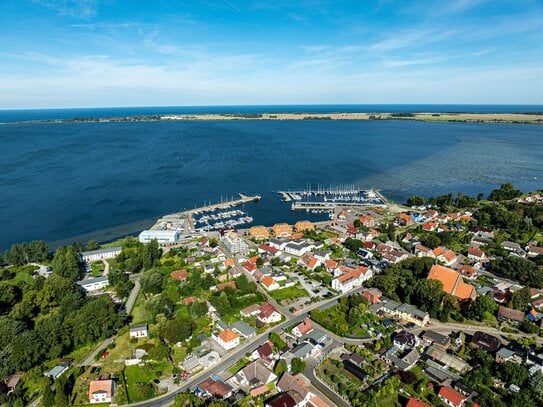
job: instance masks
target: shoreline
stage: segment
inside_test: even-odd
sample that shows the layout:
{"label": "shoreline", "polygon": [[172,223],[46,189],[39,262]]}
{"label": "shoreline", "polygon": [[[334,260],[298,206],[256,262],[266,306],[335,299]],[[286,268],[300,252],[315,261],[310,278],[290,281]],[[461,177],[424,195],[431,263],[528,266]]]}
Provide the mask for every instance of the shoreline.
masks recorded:
{"label": "shoreline", "polygon": [[117,123],[163,121],[171,122],[180,121],[336,121],[340,120],[357,121],[415,121],[449,123],[500,123],[523,124],[543,124],[543,112],[531,113],[438,113],[434,112],[412,113],[408,112],[402,113],[358,113],[335,112],[331,113],[243,113],[177,114],[140,115],[132,116],[104,117],[86,117],[67,119],[50,119],[6,122],[0,123],[5,125],[9,124],[78,123]]}

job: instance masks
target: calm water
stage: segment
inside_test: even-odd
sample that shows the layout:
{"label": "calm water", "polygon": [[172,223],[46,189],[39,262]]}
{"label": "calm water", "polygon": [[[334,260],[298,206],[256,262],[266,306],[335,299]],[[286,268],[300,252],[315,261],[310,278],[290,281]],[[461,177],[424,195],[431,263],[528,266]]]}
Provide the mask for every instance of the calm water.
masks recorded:
{"label": "calm water", "polygon": [[[531,125],[399,122],[298,121],[286,122],[245,121],[241,122],[168,122],[56,124],[5,124],[0,126],[2,157],[0,161],[0,248],[6,249],[13,242],[42,238],[52,242],[64,239],[109,239],[146,228],[152,218],[241,193],[264,195],[262,201],[245,207],[258,223],[270,224],[305,217],[305,213],[293,214],[274,192],[279,190],[301,188],[307,185],[348,183],[380,189],[390,199],[403,200],[413,192],[427,196],[460,191],[475,195],[480,192],[487,193],[499,184],[510,180],[523,190],[543,189],[543,126]],[[0,112],[0,122],[54,117],[58,111],[48,116],[42,111]],[[133,114],[150,114],[148,110]]]}

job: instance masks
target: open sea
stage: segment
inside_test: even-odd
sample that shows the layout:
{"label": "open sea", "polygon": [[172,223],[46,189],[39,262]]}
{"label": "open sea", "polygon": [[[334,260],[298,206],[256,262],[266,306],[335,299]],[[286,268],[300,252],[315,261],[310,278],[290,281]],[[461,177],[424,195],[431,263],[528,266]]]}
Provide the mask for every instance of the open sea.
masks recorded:
{"label": "open sea", "polygon": [[364,188],[376,188],[391,200],[404,201],[411,194],[430,196],[458,191],[469,194],[487,193],[501,183],[511,181],[523,191],[543,189],[543,126],[522,124],[434,123],[407,121],[211,121],[99,123],[14,123],[34,120],[186,113],[339,112],[541,112],[543,106],[409,105],[338,105],[328,106],[151,107],[147,108],[25,110],[0,112],[0,250],[15,242],[45,239],[53,245],[74,241],[109,240],[145,229],[162,215],[229,198],[239,193],[263,195],[262,201],[245,205],[245,210],[256,219],[254,223],[270,225],[280,221],[290,222],[307,217],[305,212],[291,212],[289,204],[281,202],[278,190],[302,189],[309,185],[351,184]]}

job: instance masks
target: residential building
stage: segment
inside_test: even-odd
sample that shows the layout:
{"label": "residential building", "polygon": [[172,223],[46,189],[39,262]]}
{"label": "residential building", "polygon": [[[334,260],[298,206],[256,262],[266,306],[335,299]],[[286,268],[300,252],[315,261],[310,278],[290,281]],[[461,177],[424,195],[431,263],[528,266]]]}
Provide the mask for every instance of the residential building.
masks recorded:
{"label": "residential building", "polygon": [[290,242],[284,246],[284,251],[289,254],[291,254],[297,256],[302,256],[313,249],[314,249],[315,246],[307,242],[303,241],[292,241]]}
{"label": "residential building", "polygon": [[255,328],[254,328],[245,322],[240,320],[231,324],[231,329],[235,332],[242,336],[242,337],[247,339],[256,336],[256,332]]}
{"label": "residential building", "polygon": [[450,337],[438,333],[430,330],[425,332],[422,336],[422,338],[427,344],[435,346],[445,350],[448,349],[451,343]]}
{"label": "residential building", "polygon": [[109,284],[108,276],[100,276],[102,277],[91,278],[79,281],[77,283],[80,287],[80,288],[86,292],[91,292],[100,290],[107,287]]}
{"label": "residential building", "polygon": [[530,244],[526,249],[527,255],[530,257],[535,257],[541,255],[543,255],[543,248],[542,246],[538,246],[534,244]]}
{"label": "residential building", "polygon": [[129,334],[130,338],[143,338],[148,337],[148,324],[144,323],[146,324],[140,324],[131,326],[130,329]]}
{"label": "residential building", "polygon": [[460,273],[456,271],[437,264],[432,266],[432,267],[427,278],[430,279],[441,281],[443,285],[443,291],[454,296],[459,300],[474,300],[476,297],[476,291],[473,286],[464,282]]}
{"label": "residential building", "polygon": [[457,391],[452,388],[447,386],[443,386],[439,391],[438,396],[443,402],[449,406],[454,407],[462,407],[464,404],[467,398],[463,395]]}
{"label": "residential building", "polygon": [[367,267],[360,266],[356,268],[356,269],[344,266],[340,266],[339,269],[343,274],[336,278],[332,280],[331,287],[335,290],[344,293],[362,285],[362,283],[370,278],[373,274],[371,270]]}
{"label": "residential building", "polygon": [[148,243],[156,239],[158,243],[173,243],[179,240],[180,235],[179,231],[175,230],[145,230],[140,233],[138,238],[141,243]]}
{"label": "residential building", "polygon": [[279,283],[272,277],[268,275],[269,276],[264,276],[261,280],[261,282],[264,287],[267,291],[273,291],[279,289],[280,287]]}
{"label": "residential building", "polygon": [[257,359],[262,361],[267,367],[271,369],[275,363],[277,358],[273,351],[272,343],[268,341],[253,351],[251,358],[256,360]]}
{"label": "residential building", "polygon": [[359,219],[361,226],[368,228],[372,228],[376,226],[377,224],[376,220],[370,215],[363,215],[359,217]]}
{"label": "residential building", "polygon": [[290,391],[294,391],[298,395],[300,399],[299,403],[297,405],[305,406],[309,401],[313,395],[309,390],[305,384],[299,378],[292,375],[288,373],[284,373],[280,379],[277,383],[276,388],[280,391],[286,393]]}
{"label": "residential building", "polygon": [[257,316],[257,318],[261,323],[266,324],[278,322],[281,320],[282,316],[270,303],[265,303],[261,305],[259,313]]}
{"label": "residential building", "polygon": [[393,341],[394,346],[402,350],[410,349],[414,348],[419,345],[420,342],[418,337],[411,333],[406,331],[402,331],[394,336]]}
{"label": "residential building", "polygon": [[486,352],[495,352],[502,346],[501,342],[499,338],[481,331],[478,331],[473,334],[471,342],[473,344],[477,347],[483,348]]}
{"label": "residential building", "polygon": [[292,228],[290,225],[283,223],[279,223],[281,224],[275,224],[272,228],[273,234],[277,237],[281,237],[286,238],[284,237],[289,237],[293,234]]}
{"label": "residential building", "polygon": [[362,296],[367,299],[370,303],[370,304],[374,304],[378,302],[382,296],[382,292],[379,289],[375,288],[369,288],[361,293]]}
{"label": "residential building", "polygon": [[251,237],[252,238],[258,240],[265,239],[269,238],[270,234],[268,229],[264,226],[254,226],[250,228],[249,233]]}
{"label": "residential building", "polygon": [[248,250],[248,244],[238,235],[232,231],[228,231],[221,239],[223,243],[227,249],[230,253],[239,253],[244,252]]}
{"label": "residential building", "polygon": [[395,223],[400,226],[410,226],[414,224],[412,217],[405,213],[400,213],[396,218]]}
{"label": "residential building", "polygon": [[308,334],[309,333],[314,330],[313,324],[312,324],[311,320],[307,319],[306,319],[292,329],[291,333],[295,336],[297,337],[301,337]]}
{"label": "residential building", "polygon": [[430,317],[428,313],[420,310],[414,306],[409,304],[400,304],[396,302],[391,300],[387,300],[381,308],[383,312],[389,315],[405,320],[405,321],[414,323],[422,327],[426,326],[430,322]]}
{"label": "residential building", "polygon": [[295,228],[296,232],[310,231],[315,229],[315,227],[312,222],[305,220],[307,221],[298,221],[294,226],[294,230]]}
{"label": "residential building", "polygon": [[214,338],[217,342],[223,349],[228,350],[232,349],[238,346],[240,342],[240,336],[231,329],[225,329],[218,333],[218,335],[214,335]]}
{"label": "residential building", "polygon": [[89,251],[82,252],[79,254],[81,261],[89,263],[91,262],[108,259],[112,259],[121,253],[122,247],[117,246],[117,247],[108,248]]}
{"label": "residential building", "polygon": [[258,252],[261,254],[267,254],[273,256],[277,256],[281,254],[283,252],[282,251],[272,246],[263,244],[260,244],[258,247]]}
{"label": "residential building", "polygon": [[468,247],[467,257],[472,260],[479,261],[480,261],[486,258],[486,256],[484,252],[478,247],[470,247],[469,249]]}
{"label": "residential building", "polygon": [[114,397],[115,391],[115,384],[114,380],[108,379],[110,380],[94,380],[90,382],[89,387],[89,399],[90,403],[111,403]]}
{"label": "residential building", "polygon": [[177,280],[182,282],[186,281],[188,275],[187,271],[183,270],[175,270],[177,271],[173,271],[170,275],[172,279]]}
{"label": "residential building", "polygon": [[498,314],[497,315],[498,319],[506,319],[517,323],[521,323],[525,320],[525,316],[524,312],[502,306],[500,306],[498,310]]}
{"label": "residential building", "polygon": [[276,380],[277,376],[259,359],[257,359],[246,366],[237,374],[240,379],[240,383],[249,385],[251,389],[257,387],[264,385],[266,385]]}
{"label": "residential building", "polygon": [[500,349],[496,352],[496,354],[495,359],[496,363],[501,364],[507,362],[513,362],[519,364],[523,363],[523,359],[518,355],[518,353],[513,350],[504,347]]}
{"label": "residential building", "polygon": [[431,407],[431,406],[413,397],[411,397],[406,405],[406,407]]}
{"label": "residential building", "polygon": [[210,377],[196,386],[195,393],[198,397],[213,397],[219,399],[227,399],[232,395],[233,389],[229,384],[224,382],[220,377],[215,375],[211,375]]}
{"label": "residential building", "polygon": [[247,318],[249,317],[258,315],[260,312],[260,305],[256,304],[253,304],[241,310],[240,311],[240,315]]}
{"label": "residential building", "polygon": [[440,366],[452,369],[462,373],[470,369],[470,365],[461,359],[449,353],[445,350],[437,347],[431,344],[425,351],[425,356],[439,363]]}

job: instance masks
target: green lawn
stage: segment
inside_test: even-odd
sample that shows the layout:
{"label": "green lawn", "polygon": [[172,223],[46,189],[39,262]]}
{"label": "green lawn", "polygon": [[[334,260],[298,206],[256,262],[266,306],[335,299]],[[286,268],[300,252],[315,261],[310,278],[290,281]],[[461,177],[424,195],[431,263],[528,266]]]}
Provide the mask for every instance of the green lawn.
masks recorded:
{"label": "green lawn", "polygon": [[92,273],[94,277],[96,277],[101,276],[104,270],[104,266],[105,267],[102,261],[96,261],[91,264],[92,269]]}
{"label": "green lawn", "polygon": [[146,310],[145,306],[146,302],[144,297],[142,293],[140,292],[131,313],[132,317],[132,324],[147,322],[151,319],[151,314]]}
{"label": "green lawn", "polygon": [[293,286],[287,288],[275,290],[270,292],[270,296],[277,301],[281,302],[282,301],[292,299],[306,297],[310,297],[306,290],[297,286]]}
{"label": "green lawn", "polygon": [[233,375],[234,375],[247,365],[249,361],[246,357],[245,357],[241,359],[229,368],[226,370]]}
{"label": "green lawn", "polygon": [[137,365],[125,367],[124,372],[128,393],[129,402],[132,403],[155,397],[157,393],[151,381],[156,378],[155,373],[153,370],[141,368]]}

